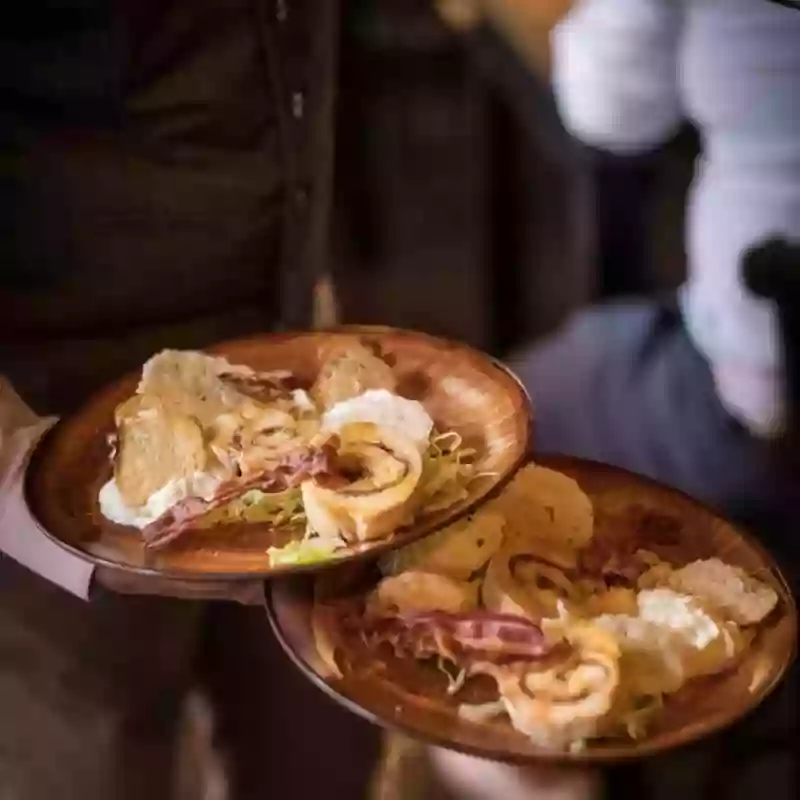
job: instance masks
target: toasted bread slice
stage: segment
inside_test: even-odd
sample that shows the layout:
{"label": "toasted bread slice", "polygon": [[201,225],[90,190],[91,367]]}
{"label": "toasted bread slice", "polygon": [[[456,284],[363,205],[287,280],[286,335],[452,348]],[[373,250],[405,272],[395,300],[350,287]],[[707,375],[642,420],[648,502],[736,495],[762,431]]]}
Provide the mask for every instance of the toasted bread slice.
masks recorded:
{"label": "toasted bread slice", "polygon": [[393,392],[397,390],[397,382],[390,366],[366,347],[356,342],[337,342],[321,354],[322,366],[311,392],[312,397],[323,408],[328,409],[339,402],[354,398],[371,389],[383,389]]}
{"label": "toasted bread slice", "polygon": [[136,395],[117,408],[118,439],[114,473],[117,485],[124,502],[131,507],[143,506],[150,496],[173,480],[189,478],[196,473],[206,471],[207,457],[201,428],[194,419],[180,414],[168,406],[159,398],[148,395]]}
{"label": "toasted bread slice", "polygon": [[136,394],[156,396],[170,409],[184,416],[196,418],[202,425],[207,427],[213,424],[218,415],[253,402],[234,386],[221,378],[222,374],[246,376],[254,373],[249,368],[231,365],[225,358],[209,356],[200,352],[190,351],[164,350],[148,360],[143,367],[141,379]]}

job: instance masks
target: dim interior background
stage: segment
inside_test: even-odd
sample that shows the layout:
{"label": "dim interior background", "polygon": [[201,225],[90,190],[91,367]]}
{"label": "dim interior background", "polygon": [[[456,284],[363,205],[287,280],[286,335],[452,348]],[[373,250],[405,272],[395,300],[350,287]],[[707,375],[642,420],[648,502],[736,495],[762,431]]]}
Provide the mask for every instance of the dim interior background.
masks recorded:
{"label": "dim interior background", "polygon": [[[455,337],[499,353],[552,330],[569,310],[589,300],[639,288],[664,288],[679,284],[685,268],[682,247],[683,204],[697,145],[691,130],[684,133],[642,168],[599,166],[571,140],[558,119],[549,85],[547,41],[550,29],[567,5],[563,0],[439,0],[347,0],[341,40],[336,213],[336,270],[349,276],[340,303],[346,321],[400,324]],[[631,236],[631,216],[642,212],[642,237]],[[638,204],[645,191],[650,203]]]}

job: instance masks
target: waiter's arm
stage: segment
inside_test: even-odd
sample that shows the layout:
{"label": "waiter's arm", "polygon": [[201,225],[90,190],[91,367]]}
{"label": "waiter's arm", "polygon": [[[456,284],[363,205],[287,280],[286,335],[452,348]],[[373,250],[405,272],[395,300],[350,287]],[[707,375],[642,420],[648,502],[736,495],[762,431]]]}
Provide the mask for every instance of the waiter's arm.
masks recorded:
{"label": "waiter's arm", "polygon": [[663,143],[678,129],[682,119],[676,67],[682,18],[681,3],[676,0],[579,0],[552,32],[552,80],[558,106],[565,125],[573,135],[589,146],[625,155],[643,153]]}
{"label": "waiter's arm", "polygon": [[22,494],[22,479],[28,455],[32,446],[52,422],[36,415],[22,400],[8,381],[0,374],[0,557],[8,556],[45,579],[82,598],[88,599],[93,570],[90,565],[59,547],[41,531],[28,512]]}

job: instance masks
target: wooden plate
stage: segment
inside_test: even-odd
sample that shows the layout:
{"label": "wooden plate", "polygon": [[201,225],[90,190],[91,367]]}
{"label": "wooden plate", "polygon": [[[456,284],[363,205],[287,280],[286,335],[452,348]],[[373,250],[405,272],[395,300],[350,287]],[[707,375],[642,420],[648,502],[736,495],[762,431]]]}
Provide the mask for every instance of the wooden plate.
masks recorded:
{"label": "wooden plate", "polygon": [[[269,335],[221,344],[210,351],[227,357],[232,363],[248,365],[258,370],[290,369],[302,382],[312,383],[319,370],[320,350],[336,337],[357,339],[376,344],[399,378],[399,393],[423,403],[440,431],[456,430],[478,453],[478,470],[492,475],[475,482],[466,499],[445,510],[420,516],[413,526],[357,552],[346,553],[344,558],[367,558],[430,533],[475,508],[514,474],[524,459],[531,428],[530,402],[523,387],[512,373],[493,359],[464,345],[413,332],[377,327],[349,327],[328,331]],[[188,579],[251,579],[285,572],[317,570],[343,559],[315,565],[270,567],[267,549],[287,541],[298,531],[278,530],[267,524],[230,524],[188,534],[155,554],[145,550],[138,530],[112,523],[100,514],[97,501],[98,491],[111,474],[106,437],[113,429],[114,407],[134,393],[140,374],[126,377],[93,397],[77,414],[58,423],[35,449],[26,477],[25,496],[30,511],[46,534],[71,552],[94,563],[139,573]]]}
{"label": "wooden plate", "polygon": [[[770,556],[753,539],[689,497],[618,468],[559,456],[536,461],[574,477],[594,502],[596,519],[595,536],[608,537],[624,532],[625,526],[650,524],[662,539],[666,530],[676,537],[676,559],[688,561],[715,556],[744,568],[772,586],[780,596],[779,605],[764,624],[744,659],[726,674],[692,681],[668,700],[662,714],[647,739],[598,741],[578,754],[543,752],[503,720],[483,724],[471,723],[458,719],[455,701],[444,693],[445,679],[432,665],[387,656],[385,661],[364,655],[358,644],[344,645],[341,654],[342,677],[335,676],[317,653],[312,626],[313,593],[320,590],[335,597],[363,596],[379,579],[375,565],[352,565],[315,578],[302,576],[268,586],[268,615],[276,634],[290,657],[315,684],[351,711],[383,727],[398,730],[428,743],[494,760],[515,763],[547,760],[580,763],[612,763],[649,756],[697,741],[731,725],[761,703],[779,683],[795,656],[798,613],[789,586]],[[496,697],[490,687],[478,687],[468,702],[483,702]],[[327,628],[333,624],[329,618],[317,617],[317,624]]]}

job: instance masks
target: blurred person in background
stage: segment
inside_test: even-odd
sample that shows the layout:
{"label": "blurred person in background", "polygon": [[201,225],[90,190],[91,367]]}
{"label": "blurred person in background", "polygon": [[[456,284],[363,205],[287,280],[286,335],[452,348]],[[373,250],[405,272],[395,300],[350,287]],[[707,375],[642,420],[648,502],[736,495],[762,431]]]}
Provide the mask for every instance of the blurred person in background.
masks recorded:
{"label": "blurred person in background", "polygon": [[[774,472],[765,444],[782,435],[786,419],[783,349],[775,305],[750,293],[741,269],[746,252],[774,237],[800,240],[800,10],[771,0],[682,0],[581,0],[552,33],[554,96],[567,129],[584,144],[623,157],[635,158],[659,148],[689,118],[699,129],[702,148],[687,202],[686,245],[689,276],[675,301],[645,300],[602,305],[580,313],[547,342],[516,361],[536,399],[540,423],[537,445],[543,450],[559,450],[624,466],[678,487],[734,517],[755,523],[771,518],[786,488]],[[575,413],[592,396],[591,413]]]}
{"label": "blurred person in background", "polygon": [[[604,304],[578,312],[547,340],[511,360],[532,396],[536,414],[536,451],[564,453],[614,464],[677,487],[751,527],[783,562],[790,575],[796,575],[798,549],[795,529],[797,482],[774,460],[772,444],[782,434],[786,417],[783,351],[775,305],[752,294],[745,285],[741,266],[748,250],[776,236],[800,242],[800,6],[771,0],[577,0],[552,34],[553,82],[558,107],[568,131],[589,147],[635,160],[653,151],[671,137],[688,116],[699,128],[702,146],[688,200],[686,238],[689,277],[676,299],[643,299]],[[726,736],[683,753],[644,763],[634,793],[651,798],[794,798],[797,733],[797,673],[794,669],[774,698]],[[518,798],[599,798],[606,776],[572,771],[550,773],[496,765],[433,749],[426,757],[409,746],[407,760],[432,767],[431,779],[459,796]]]}
{"label": "blurred person in background", "polygon": [[[313,285],[325,266],[338,3],[294,0],[30,0],[5,15],[0,36],[0,370],[0,625],[0,796],[9,800],[160,800],[175,797],[175,759],[184,698],[199,683],[214,705],[214,737],[226,759],[229,798],[358,797],[366,790],[378,732],[329,702],[283,655],[264,617],[262,588],[143,583],[85,565],[48,541],[28,517],[18,489],[26,449],[48,423],[37,416],[67,413],[97,388],[166,346],[194,348],[283,325],[310,327]],[[177,599],[141,596],[157,590]]]}

